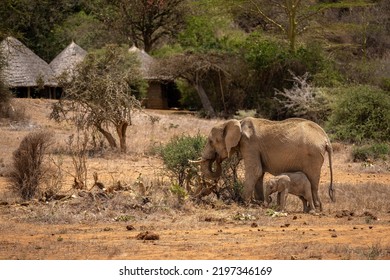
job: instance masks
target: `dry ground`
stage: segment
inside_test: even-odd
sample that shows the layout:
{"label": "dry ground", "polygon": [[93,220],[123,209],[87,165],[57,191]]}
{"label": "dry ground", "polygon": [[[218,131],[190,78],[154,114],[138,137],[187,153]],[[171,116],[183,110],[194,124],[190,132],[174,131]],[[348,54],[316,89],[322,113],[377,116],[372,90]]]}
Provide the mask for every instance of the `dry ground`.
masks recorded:
{"label": "dry ground", "polygon": [[[151,152],[151,146],[160,142],[164,143],[175,134],[207,134],[216,121],[202,120],[190,115],[176,114],[154,111],[148,112],[161,118],[158,123],[149,124],[146,117],[137,116],[128,132],[129,150],[126,156],[108,152],[88,159],[89,185],[92,186],[92,172],[97,172],[100,180],[107,186],[120,181],[125,190],[106,195],[96,191],[82,192],[71,189],[72,180],[70,174],[72,170],[69,157],[61,156],[61,168],[66,170],[62,184],[64,199],[45,202],[34,200],[24,203],[8,190],[7,171],[11,163],[12,153],[18,146],[22,138],[31,131],[41,128],[55,131],[57,149],[65,145],[65,141],[72,132],[72,127],[64,124],[57,124],[47,119],[49,100],[16,100],[17,106],[24,106],[31,119],[28,124],[0,125],[0,176],[0,212],[0,259],[390,259],[390,177],[388,161],[365,164],[352,162],[349,157],[350,146],[335,143],[334,167],[337,202],[331,203],[326,193],[329,179],[328,163],[325,162],[321,179],[321,195],[325,210],[319,215],[303,214],[298,199],[290,198],[287,206],[288,216],[274,217],[267,215],[267,209],[254,205],[247,207],[234,203],[226,203],[213,196],[206,197],[202,202],[196,203],[189,199],[181,203],[169,190],[170,181],[166,178],[161,160]],[[141,193],[139,181],[146,187],[146,193]]]}

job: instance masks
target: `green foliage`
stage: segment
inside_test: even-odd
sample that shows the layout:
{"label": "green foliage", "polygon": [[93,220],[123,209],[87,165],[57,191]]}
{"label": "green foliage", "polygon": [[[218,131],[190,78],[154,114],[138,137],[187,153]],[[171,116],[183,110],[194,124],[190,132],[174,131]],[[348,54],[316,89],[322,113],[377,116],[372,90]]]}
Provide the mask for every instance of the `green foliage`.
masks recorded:
{"label": "green foliage", "polygon": [[192,9],[191,15],[186,17],[186,23],[185,27],[178,37],[178,41],[185,49],[202,52],[213,50],[230,50],[236,48],[237,42],[241,40],[241,36],[242,32],[238,32],[237,28],[232,28],[231,20],[226,1],[216,0],[202,0],[198,1],[193,1],[189,4],[189,8]]}
{"label": "green foliage", "polygon": [[379,159],[386,159],[390,154],[390,148],[389,144],[385,143],[374,143],[374,144],[359,146],[360,147],[355,147],[352,152],[353,160],[356,161],[365,161]]}
{"label": "green foliage", "polygon": [[382,78],[380,84],[382,85],[380,85],[383,90],[390,92],[390,78]]}
{"label": "green foliage", "polygon": [[310,43],[305,46],[299,47],[297,51],[294,56],[294,59],[298,61],[305,69],[306,72],[310,73],[313,81],[317,86],[332,86],[339,85],[343,80],[341,74],[335,69],[334,62],[331,58],[327,57],[322,46],[317,43]]}
{"label": "green foliage", "polygon": [[328,129],[337,139],[358,142],[365,140],[388,141],[390,138],[390,94],[378,88],[367,86],[355,86],[355,87],[340,89],[339,95],[335,99],[333,111],[328,124]]}
{"label": "green foliage", "polygon": [[181,93],[180,104],[184,107],[190,109],[201,109],[202,105],[199,97],[196,91],[193,86],[190,86],[189,84],[182,80],[177,80],[176,82],[177,86]]}
{"label": "green foliage", "polygon": [[116,217],[115,216],[114,220],[119,222],[123,222],[134,221],[136,220],[135,216],[129,215],[121,215]]}
{"label": "green foliage", "polygon": [[305,46],[300,46],[295,53],[292,53],[284,42],[271,38],[267,38],[262,33],[254,32],[249,37],[245,44],[246,52],[245,58],[252,64],[254,69],[259,70],[263,70],[274,71],[280,69],[287,73],[287,70],[292,70],[298,74],[310,73],[313,78],[321,85],[331,85],[339,83],[341,78],[338,72],[334,69],[332,61],[328,58],[326,58],[322,47],[316,43],[311,43]]}
{"label": "green foliage", "polygon": [[0,27],[4,28],[15,37],[24,38],[23,42],[45,61],[49,61],[63,49],[63,45],[58,44],[56,38],[50,36],[55,26],[59,25],[69,16],[78,11],[83,7],[83,1],[73,1],[63,0],[53,1],[31,0],[14,0],[12,1],[0,1],[0,16],[1,20]]}
{"label": "green foliage", "polygon": [[67,46],[72,40],[76,41],[78,45],[87,50],[103,48],[106,43],[111,41],[115,41],[112,34],[104,28],[104,24],[91,15],[86,14],[83,10],[79,12],[71,15],[62,23],[55,26],[50,34],[53,42],[57,42],[62,48],[61,50]]}
{"label": "green foliage", "polygon": [[170,188],[171,193],[177,196],[178,201],[179,203],[183,203],[188,196],[188,194],[186,190],[181,186],[178,184],[173,184]]}
{"label": "green foliage", "polygon": [[183,187],[185,180],[190,180],[197,172],[193,164],[189,163],[188,159],[189,160],[194,160],[200,157],[204,146],[206,142],[206,138],[198,134],[195,136],[185,136],[187,135],[177,136],[173,137],[167,144],[159,149],[159,153],[163,160],[165,165],[169,172],[171,176],[179,185]]}
{"label": "green foliage", "polygon": [[209,49],[218,48],[219,43],[217,39],[214,34],[214,27],[213,22],[205,18],[192,17],[192,18],[188,20],[187,26],[186,30],[179,34],[179,42],[185,47],[189,47],[197,49]]}
{"label": "green foliage", "polygon": [[261,33],[253,32],[249,37],[246,42],[245,46],[246,52],[245,56],[246,60],[252,64],[255,69],[263,69],[271,67],[271,66],[285,61],[288,56],[288,49],[286,45],[282,42],[264,37]]}

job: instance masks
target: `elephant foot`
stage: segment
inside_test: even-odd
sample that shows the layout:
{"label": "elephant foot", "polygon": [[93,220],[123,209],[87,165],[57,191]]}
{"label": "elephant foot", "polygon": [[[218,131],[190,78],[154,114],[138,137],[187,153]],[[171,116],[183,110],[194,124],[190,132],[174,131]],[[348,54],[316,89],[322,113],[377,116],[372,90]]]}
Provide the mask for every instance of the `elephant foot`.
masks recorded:
{"label": "elephant foot", "polygon": [[319,212],[322,212],[323,211],[322,202],[318,201],[316,201],[314,205],[315,205],[315,209],[317,210],[318,208]]}
{"label": "elephant foot", "polygon": [[311,209],[308,213],[315,216],[319,216],[319,212],[318,214],[315,210]]}

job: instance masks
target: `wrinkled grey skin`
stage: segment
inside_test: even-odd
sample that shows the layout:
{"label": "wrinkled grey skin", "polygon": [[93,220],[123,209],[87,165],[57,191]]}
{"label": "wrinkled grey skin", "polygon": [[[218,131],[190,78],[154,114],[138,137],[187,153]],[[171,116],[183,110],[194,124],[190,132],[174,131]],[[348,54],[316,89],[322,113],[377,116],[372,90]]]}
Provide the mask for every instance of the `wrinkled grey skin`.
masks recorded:
{"label": "wrinkled grey skin", "polygon": [[303,211],[306,212],[315,211],[315,208],[313,200],[311,186],[310,182],[305,174],[301,172],[296,172],[292,173],[284,173],[274,177],[269,180],[265,186],[265,199],[268,203],[272,201],[270,195],[276,192],[278,193],[278,199],[277,203],[281,211],[285,211],[286,201],[288,194],[292,194],[298,196],[301,200],[303,204]]}
{"label": "wrinkled grey skin", "polygon": [[[282,121],[272,121],[248,117],[240,121],[236,120],[229,120],[213,127],[208,137],[208,141],[202,154],[201,172],[210,179],[216,179],[220,177],[222,169],[221,162],[232,154],[234,149],[239,149],[245,165],[245,179],[243,193],[244,200],[249,201],[254,193],[256,199],[264,202],[263,177],[266,172],[276,175],[287,172],[296,172],[300,171],[306,174],[311,184],[312,193],[315,206],[322,211],[322,204],[318,195],[318,191],[321,169],[326,153],[328,153],[330,172],[329,196],[334,202],[334,192],[332,184],[333,179],[332,166],[332,149],[328,136],[320,126],[311,121],[295,118]],[[215,170],[212,168],[215,162]]]}

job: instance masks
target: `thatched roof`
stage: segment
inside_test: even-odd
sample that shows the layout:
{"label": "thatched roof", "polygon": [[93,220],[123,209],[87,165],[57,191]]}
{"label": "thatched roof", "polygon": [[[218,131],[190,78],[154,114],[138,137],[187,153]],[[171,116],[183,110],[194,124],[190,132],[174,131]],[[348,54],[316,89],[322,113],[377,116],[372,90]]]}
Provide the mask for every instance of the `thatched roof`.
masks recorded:
{"label": "thatched roof", "polygon": [[73,71],[78,64],[83,61],[88,52],[86,51],[75,43],[73,42],[69,45],[59,54],[51,61],[49,65],[53,70],[56,78],[65,73],[72,75]]}
{"label": "thatched roof", "polygon": [[151,73],[153,62],[154,64],[154,58],[152,57],[143,50],[141,50],[135,46],[132,46],[129,50],[129,52],[135,53],[140,61],[141,67],[141,71],[143,75],[144,78],[148,80],[149,79],[156,79],[156,77],[153,77],[152,73]]}
{"label": "thatched roof", "polygon": [[9,87],[33,87],[41,85],[42,81],[44,86],[56,86],[56,83],[54,79],[54,73],[48,64],[18,40],[12,37],[8,37],[0,43],[0,50],[4,57],[6,64],[3,70],[4,79]]}

